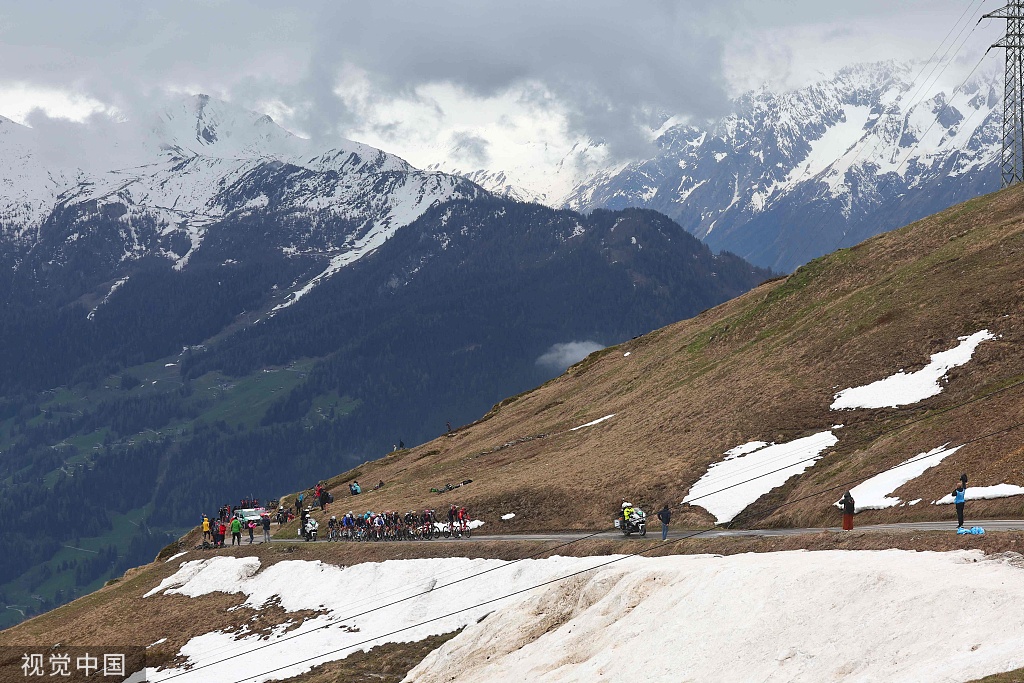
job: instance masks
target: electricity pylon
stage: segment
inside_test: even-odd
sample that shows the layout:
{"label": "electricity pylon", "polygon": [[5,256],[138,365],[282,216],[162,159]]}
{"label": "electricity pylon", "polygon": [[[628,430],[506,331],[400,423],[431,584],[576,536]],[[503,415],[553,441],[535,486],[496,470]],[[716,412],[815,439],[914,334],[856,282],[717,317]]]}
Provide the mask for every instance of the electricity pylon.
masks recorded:
{"label": "electricity pylon", "polygon": [[1024,107],[1021,100],[1024,95],[1024,70],[1021,63],[1024,58],[1024,0],[1010,0],[1005,6],[993,12],[985,14],[982,18],[1000,18],[1006,20],[1006,31],[1004,37],[988,48],[1005,48],[1005,71],[1003,113],[1003,145],[1001,161],[1002,188],[1013,185],[1024,179]]}

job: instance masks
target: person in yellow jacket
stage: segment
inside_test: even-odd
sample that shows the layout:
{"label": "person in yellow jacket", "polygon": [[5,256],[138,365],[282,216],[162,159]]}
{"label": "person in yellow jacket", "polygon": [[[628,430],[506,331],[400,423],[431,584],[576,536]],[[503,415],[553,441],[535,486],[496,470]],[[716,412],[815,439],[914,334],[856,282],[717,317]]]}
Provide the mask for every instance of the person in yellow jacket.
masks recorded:
{"label": "person in yellow jacket", "polygon": [[622,518],[624,524],[628,522],[634,511],[633,506],[629,503],[623,500],[622,507]]}
{"label": "person in yellow jacket", "polygon": [[203,517],[202,523],[203,541],[212,540],[212,534],[211,530],[210,523],[208,516],[204,514]]}

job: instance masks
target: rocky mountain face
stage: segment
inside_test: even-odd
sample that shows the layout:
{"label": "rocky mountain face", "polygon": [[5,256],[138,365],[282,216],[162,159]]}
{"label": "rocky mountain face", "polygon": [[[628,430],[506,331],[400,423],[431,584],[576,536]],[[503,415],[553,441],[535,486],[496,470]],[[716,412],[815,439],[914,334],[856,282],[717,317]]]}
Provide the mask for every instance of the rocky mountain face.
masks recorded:
{"label": "rocky mountain face", "polygon": [[918,92],[921,79],[914,80],[921,67],[887,62],[846,68],[833,78],[792,92],[778,93],[763,89],[736,99],[734,113],[710,126],[671,125],[656,139],[657,155],[590,177],[564,198],[564,205],[580,210],[637,206],[662,211],[714,248],[732,251],[760,265],[787,272],[816,257],[902,225],[998,187],[1001,140],[1001,78],[978,76],[955,94],[944,92],[923,98]]}

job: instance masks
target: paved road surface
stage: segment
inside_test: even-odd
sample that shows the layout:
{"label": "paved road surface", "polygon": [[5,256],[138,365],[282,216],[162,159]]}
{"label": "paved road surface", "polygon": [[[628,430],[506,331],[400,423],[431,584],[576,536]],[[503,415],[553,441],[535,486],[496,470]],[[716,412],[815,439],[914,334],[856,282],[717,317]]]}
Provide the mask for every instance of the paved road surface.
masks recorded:
{"label": "paved road surface", "polygon": [[[840,527],[819,528],[749,529],[735,529],[717,528],[709,531],[691,530],[670,530],[669,539],[680,539],[692,536],[703,538],[755,536],[784,536],[842,531]],[[568,532],[521,534],[489,534],[480,529],[469,539],[455,539],[459,542],[472,541],[519,541],[566,542],[590,536],[597,539],[613,539],[622,538],[621,532],[613,530],[598,533],[590,532]],[[870,532],[947,531],[952,533],[956,530],[955,521],[917,522],[857,526],[855,531]],[[1024,531],[1024,520],[967,520],[965,526],[981,526],[988,532],[1013,531]],[[660,540],[660,523],[651,524],[648,535],[642,540]],[[272,542],[293,543],[303,539],[290,536],[274,537]],[[247,537],[243,536],[245,544],[249,545]],[[257,534],[257,543],[263,542]],[[629,537],[641,540],[637,535]]]}

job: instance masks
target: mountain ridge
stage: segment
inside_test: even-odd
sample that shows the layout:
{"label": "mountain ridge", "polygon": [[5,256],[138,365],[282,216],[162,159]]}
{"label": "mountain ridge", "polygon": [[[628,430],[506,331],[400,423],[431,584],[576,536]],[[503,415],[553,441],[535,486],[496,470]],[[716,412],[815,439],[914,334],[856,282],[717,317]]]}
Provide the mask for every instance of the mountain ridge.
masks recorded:
{"label": "mountain ridge", "polygon": [[787,273],[818,256],[903,225],[999,187],[1002,70],[982,69],[954,92],[937,84],[936,70],[925,63],[889,61],[851,65],[806,86],[781,92],[766,85],[735,97],[730,114],[706,123],[692,122],[664,113],[659,127],[650,131],[652,152],[613,162],[600,141],[582,140],[549,169],[513,162],[505,169],[497,162],[469,171],[456,150],[436,149],[436,157],[454,159],[431,164],[431,168],[450,170],[480,182],[487,190],[586,212],[594,208],[642,207],[664,212],[715,249],[731,251],[760,266]]}

